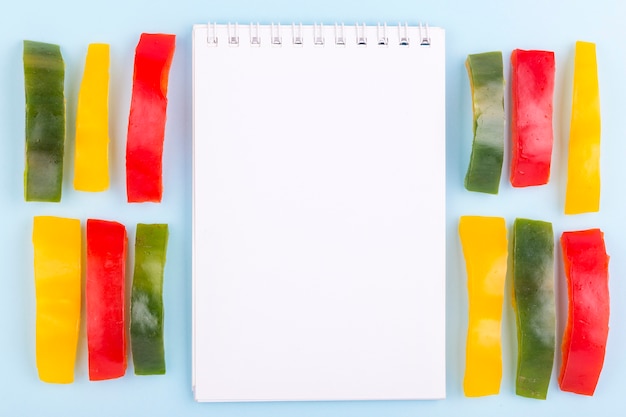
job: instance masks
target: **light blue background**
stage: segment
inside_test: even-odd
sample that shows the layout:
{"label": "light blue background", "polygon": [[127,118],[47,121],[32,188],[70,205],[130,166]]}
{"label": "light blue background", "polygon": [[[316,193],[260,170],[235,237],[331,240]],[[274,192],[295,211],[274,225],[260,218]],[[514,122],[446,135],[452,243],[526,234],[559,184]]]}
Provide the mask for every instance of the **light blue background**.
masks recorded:
{"label": "light blue background", "polygon": [[[142,415],[161,416],[368,416],[457,415],[494,416],[624,414],[626,308],[624,304],[626,263],[624,175],[626,94],[626,3],[616,0],[551,0],[499,1],[495,0],[279,1],[150,0],[132,1],[36,0],[10,2],[0,14],[0,139],[0,172],[2,231],[0,251],[0,416]],[[191,25],[208,21],[280,23],[426,22],[447,30],[447,304],[447,400],[419,402],[359,402],[198,404],[192,400],[191,382]],[[604,369],[595,396],[590,398],[559,391],[555,371],[546,402],[514,396],[515,344],[514,315],[508,300],[503,313],[504,371],[500,395],[475,399],[463,397],[462,386],[467,303],[464,266],[456,231],[458,218],[461,214],[503,215],[511,225],[516,216],[552,221],[557,237],[563,230],[602,227],[610,256],[611,326]],[[34,291],[30,235],[33,216],[47,214],[80,218],[84,222],[89,217],[117,220],[127,225],[132,245],[136,222],[168,222],[171,231],[164,289],[167,375],[157,377],[134,376],[131,363],[126,376],[112,381],[88,382],[84,325],[81,334],[75,384],[51,386],[38,381],[34,359]],[[462,187],[471,144],[471,104],[464,62],[467,54],[501,49],[505,57],[505,76],[509,79],[508,57],[514,48],[554,50],[556,54],[557,72],[555,102],[555,148],[552,181],[547,187],[514,190],[508,183],[508,159],[505,163],[499,196],[469,193]],[[24,38],[60,44],[66,63],[66,86],[68,134],[64,195],[61,204],[24,203],[22,187],[24,140],[24,107],[22,45]],[[162,204],[129,205],[125,201],[124,172],[124,146],[130,96],[134,48],[141,32],[163,32],[177,34],[177,49],[170,75],[169,103],[164,162],[165,192]],[[576,39],[597,42],[603,123],[602,162],[603,187],[600,213],[565,217],[563,209],[573,50]],[[105,42],[111,44],[111,138],[112,188],[101,195],[72,191],[72,156],[76,101],[86,49],[89,42]],[[559,344],[566,310],[562,268],[557,268]]]}

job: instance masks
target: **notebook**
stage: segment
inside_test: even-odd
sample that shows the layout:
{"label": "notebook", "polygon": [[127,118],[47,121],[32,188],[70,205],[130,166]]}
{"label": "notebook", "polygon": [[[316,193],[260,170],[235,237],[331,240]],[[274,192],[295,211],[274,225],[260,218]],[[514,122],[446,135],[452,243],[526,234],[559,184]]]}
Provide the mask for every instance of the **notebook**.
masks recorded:
{"label": "notebook", "polygon": [[424,25],[352,25],[207,24],[193,26],[193,391],[197,402],[444,399],[445,395],[445,30]]}

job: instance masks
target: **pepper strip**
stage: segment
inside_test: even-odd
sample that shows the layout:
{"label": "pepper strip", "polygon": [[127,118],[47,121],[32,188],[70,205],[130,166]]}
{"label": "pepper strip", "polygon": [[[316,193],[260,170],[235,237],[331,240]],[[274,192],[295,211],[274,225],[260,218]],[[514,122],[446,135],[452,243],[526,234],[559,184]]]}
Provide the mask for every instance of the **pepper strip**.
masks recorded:
{"label": "pepper strip", "polygon": [[514,306],[516,315],[518,350],[516,384],[516,395],[539,399],[546,399],[554,361],[556,322],[556,314],[554,288],[554,237],[551,223],[526,219],[516,219],[514,223],[513,256],[513,270]]}
{"label": "pepper strip", "polygon": [[473,115],[473,142],[469,166],[465,178],[465,186],[466,190],[494,194],[498,193],[503,161],[504,145],[504,83],[502,53],[498,51],[478,54],[468,55],[466,63],[471,88]]}
{"label": "pepper strip", "polygon": [[163,334],[163,301],[162,297],[163,281],[163,275],[166,257],[168,234],[168,224],[137,224],[135,250],[135,261],[131,300],[131,324],[130,328],[131,344],[135,375],[146,375],[165,374],[165,369]]}
{"label": "pepper strip", "polygon": [[125,317],[125,271],[127,244],[127,238],[125,226],[116,222],[93,219],[88,219],[86,229],[87,250],[86,267],[86,307],[89,368],[89,380],[105,380],[123,376],[127,367],[126,350],[126,341],[124,321]]}
{"label": "pepper strip", "polygon": [[599,211],[600,199],[600,152],[601,130],[600,105],[595,43],[578,41],[576,47],[574,69],[572,110],[570,125],[567,180],[565,203],[565,214],[576,214]]}
{"label": "pepper strip", "polygon": [[562,390],[590,396],[594,394],[603,366],[609,326],[610,305],[608,283],[608,267],[609,257],[607,256],[602,232],[599,228],[580,231],[562,233],[561,239],[564,266],[568,287],[569,306],[567,323],[562,342],[562,363],[559,376],[559,385]]}
{"label": "pepper strip", "polygon": [[84,73],[78,98],[78,104],[76,120],[75,154],[74,165],[74,188],[81,191],[98,192],[106,190],[109,186],[108,145],[109,147],[108,110],[109,64],[109,44],[89,44]]}
{"label": "pepper strip", "polygon": [[499,217],[461,216],[459,226],[459,232],[466,264],[469,305],[469,317],[466,348],[466,361],[464,381],[464,394],[469,397],[499,394],[502,370],[501,324],[508,249],[505,220]]}
{"label": "pepper strip", "polygon": [[32,238],[34,250],[34,274],[36,298],[36,360],[39,377],[42,381],[50,383],[71,383],[74,379],[74,370],[78,339],[81,305],[81,225],[78,219],[44,216],[34,216]]}
{"label": "pepper strip", "polygon": [[65,133],[64,62],[58,45],[25,40],[23,44],[23,58],[24,66],[26,114],[25,119],[26,158],[24,176],[25,201],[60,202],[62,193],[63,163]]}
{"label": "pepper strip", "polygon": [[162,197],[162,158],[166,117],[168,79],[169,71],[175,48],[175,35],[159,34],[148,34],[142,33],[136,49],[134,67],[133,85],[129,119],[126,153],[126,170],[127,196],[128,202],[160,202]]}
{"label": "pepper strip", "polygon": [[555,61],[553,52],[533,50],[528,51],[516,49],[511,54],[512,77],[511,82],[511,97],[512,101],[511,118],[511,131],[512,149],[511,172],[510,180],[513,187],[522,187],[543,185],[549,182],[553,141],[553,104]]}

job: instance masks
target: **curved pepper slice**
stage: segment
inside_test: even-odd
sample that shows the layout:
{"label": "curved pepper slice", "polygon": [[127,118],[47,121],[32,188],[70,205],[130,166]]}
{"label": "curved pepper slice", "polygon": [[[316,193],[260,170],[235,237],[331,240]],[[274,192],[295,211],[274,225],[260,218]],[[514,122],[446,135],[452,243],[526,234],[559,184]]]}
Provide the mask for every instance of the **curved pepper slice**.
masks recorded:
{"label": "curved pepper slice", "polygon": [[565,203],[565,214],[576,214],[599,211],[600,199],[600,152],[601,130],[600,103],[595,44],[587,42],[577,42],[576,47],[574,69],[573,92],[569,139],[567,181]]}
{"label": "curved pepper slice", "polygon": [[81,225],[78,219],[44,216],[35,216],[33,222],[32,240],[34,249],[34,274],[36,297],[36,359],[39,377],[42,381],[52,383],[71,383],[74,379],[74,370],[78,340],[81,305]]}
{"label": "curved pepper slice", "polygon": [[461,216],[459,226],[459,232],[466,264],[469,305],[469,317],[466,348],[466,363],[464,381],[464,392],[466,396],[473,397],[499,394],[502,370],[501,324],[508,249],[505,220],[499,217]]}
{"label": "curved pepper slice", "polygon": [[510,180],[513,187],[521,187],[541,185],[548,183],[550,175],[551,160],[553,143],[553,99],[555,66],[554,53],[550,51],[529,50],[531,51],[515,49],[511,55],[512,76],[511,81],[511,131],[512,149],[511,172]]}
{"label": "curved pepper slice", "polygon": [[503,161],[505,116],[504,111],[504,82],[502,52],[488,52],[479,54],[468,55],[466,63],[471,88],[473,111],[473,142],[469,165],[465,179],[465,186],[467,190],[494,194],[498,193]]}
{"label": "curved pepper slice", "polygon": [[521,396],[540,399],[546,398],[554,362],[556,322],[556,313],[554,289],[554,237],[551,223],[525,219],[516,219],[514,225],[513,252],[513,272],[514,304],[516,315],[518,350],[516,384],[516,394]]}
{"label": "curved pepper slice", "polygon": [[131,322],[130,329],[131,345],[135,374],[143,375],[165,374],[165,368],[163,333],[163,302],[162,295],[164,270],[168,237],[168,224],[137,224],[135,250],[135,262],[131,298]]}
{"label": "curved pepper slice", "polygon": [[97,192],[106,190],[109,186],[108,147],[109,146],[108,111],[109,65],[109,44],[89,44],[84,73],[78,98],[78,104],[76,120],[75,154],[74,165],[74,189],[82,191]]}
{"label": "curved pepper slice", "polygon": [[58,45],[25,40],[23,46],[23,53],[25,84],[26,117],[25,118],[26,156],[24,177],[25,201],[60,202],[62,193],[63,164],[65,133],[64,62]]}
{"label": "curved pepper slice", "polygon": [[88,219],[86,229],[87,252],[86,265],[86,308],[89,375],[89,380],[102,380],[115,378],[123,376],[127,367],[125,325],[125,274],[127,239],[125,226],[116,222],[93,219]]}
{"label": "curved pepper slice", "polygon": [[609,324],[610,305],[608,283],[608,257],[606,251],[602,232],[598,228],[580,231],[562,233],[561,240],[565,274],[567,279],[569,303],[567,323],[562,342],[562,363],[559,376],[559,385],[562,390],[587,395],[593,395],[603,367]]}
{"label": "curved pepper slice", "polygon": [[126,170],[127,196],[128,202],[160,202],[162,197],[162,159],[167,103],[168,78],[175,47],[175,35],[161,34],[144,34],[140,38],[135,55],[133,84],[128,129],[126,152]]}

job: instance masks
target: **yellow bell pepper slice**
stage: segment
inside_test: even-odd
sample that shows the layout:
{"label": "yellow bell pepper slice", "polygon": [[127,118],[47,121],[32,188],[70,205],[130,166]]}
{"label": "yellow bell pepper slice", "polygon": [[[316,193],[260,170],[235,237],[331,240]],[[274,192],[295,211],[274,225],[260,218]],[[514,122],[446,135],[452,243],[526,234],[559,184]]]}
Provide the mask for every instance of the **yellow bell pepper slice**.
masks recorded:
{"label": "yellow bell pepper slice", "polygon": [[600,197],[600,150],[601,128],[599,89],[596,56],[596,48],[593,42],[576,42],[574,70],[572,109],[570,124],[568,164],[565,206],[565,214],[576,214],[599,211]]}
{"label": "yellow bell pepper slice", "polygon": [[466,344],[466,359],[464,381],[464,394],[469,397],[476,397],[499,394],[502,375],[501,326],[508,252],[507,233],[504,217],[461,216],[459,224],[459,233],[467,270],[468,306],[468,328]]}
{"label": "yellow bell pepper slice", "polygon": [[81,306],[81,227],[79,219],[75,219],[47,216],[35,216],[33,223],[32,239],[34,250],[34,274],[36,297],[36,360],[39,377],[42,381],[50,383],[72,383],[74,378],[74,369],[78,340]]}
{"label": "yellow bell pepper slice", "polygon": [[108,145],[109,147],[108,110],[109,66],[109,44],[89,44],[83,77],[78,98],[78,104],[76,120],[76,131],[74,169],[74,189],[81,191],[96,192],[105,191],[109,186]]}

